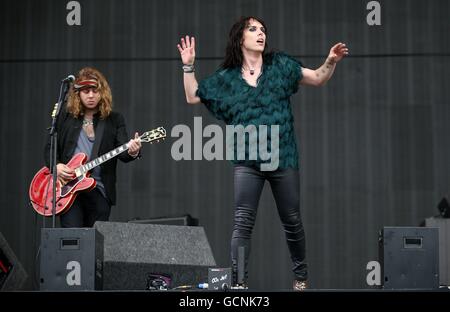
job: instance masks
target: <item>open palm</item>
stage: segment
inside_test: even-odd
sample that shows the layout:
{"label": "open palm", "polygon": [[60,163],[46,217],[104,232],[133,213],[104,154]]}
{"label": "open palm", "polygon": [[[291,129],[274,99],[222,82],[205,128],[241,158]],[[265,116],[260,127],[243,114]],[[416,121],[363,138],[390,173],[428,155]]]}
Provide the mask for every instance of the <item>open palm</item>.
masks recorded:
{"label": "open palm", "polygon": [[195,38],[193,37],[190,38],[187,34],[185,38],[181,38],[180,42],[181,43],[177,45],[178,51],[179,49],[180,54],[183,64],[190,65],[194,64],[195,58]]}

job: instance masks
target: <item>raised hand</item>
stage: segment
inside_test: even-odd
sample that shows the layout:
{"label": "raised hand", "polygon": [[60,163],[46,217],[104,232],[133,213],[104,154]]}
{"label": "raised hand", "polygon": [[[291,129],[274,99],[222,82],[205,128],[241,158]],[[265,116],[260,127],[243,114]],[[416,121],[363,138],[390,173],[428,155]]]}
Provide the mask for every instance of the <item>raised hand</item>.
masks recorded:
{"label": "raised hand", "polygon": [[331,48],[328,57],[328,59],[330,59],[334,62],[339,62],[344,56],[348,55],[348,49],[344,43],[337,43]]}
{"label": "raised hand", "polygon": [[179,49],[180,54],[183,64],[187,65],[191,65],[194,64],[195,58],[195,38],[193,37],[190,38],[187,34],[185,38],[181,38],[180,42],[181,43],[177,45],[178,51]]}

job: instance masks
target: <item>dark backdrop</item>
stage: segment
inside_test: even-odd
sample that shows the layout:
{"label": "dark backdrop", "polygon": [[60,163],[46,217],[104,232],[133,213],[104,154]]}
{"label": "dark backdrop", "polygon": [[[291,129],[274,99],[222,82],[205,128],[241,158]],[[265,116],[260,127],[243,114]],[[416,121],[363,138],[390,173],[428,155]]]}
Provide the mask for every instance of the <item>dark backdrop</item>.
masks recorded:
{"label": "dark backdrop", "polygon": [[[315,288],[366,288],[366,263],[377,258],[377,232],[384,226],[418,226],[425,218],[437,214],[437,202],[448,193],[450,181],[448,162],[450,158],[449,55],[449,1],[380,1],[382,26],[367,26],[367,1],[356,0],[334,1],[282,1],[276,0],[254,1],[173,1],[81,1],[81,26],[67,26],[67,1],[1,1],[0,8],[0,69],[1,81],[0,132],[2,145],[0,164],[3,177],[0,183],[0,229],[29,273],[33,276],[42,219],[29,207],[27,190],[34,173],[43,165],[42,148],[50,119],[49,112],[57,98],[60,79],[84,66],[94,66],[104,72],[112,87],[115,108],[125,115],[130,133],[163,125],[169,132],[175,124],[193,125],[193,116],[202,116],[204,125],[216,122],[202,105],[190,106],[185,103],[181,66],[176,45],[181,35],[190,34],[197,38],[197,77],[201,79],[216,69],[222,57],[229,28],[240,15],[258,15],[269,25],[269,45],[297,57],[307,66],[315,68],[322,63],[332,44],[341,41],[348,44],[351,55],[339,63],[332,79],[322,88],[302,87],[292,101],[300,153],[301,181],[301,206],[306,232],[311,286]],[[205,229],[218,265],[229,266],[229,242],[232,226],[232,166],[227,161],[174,161],[169,153],[174,138],[168,138],[164,143],[145,147],[143,159],[127,165],[119,164],[118,202],[112,213],[111,221],[190,214],[198,218]],[[260,204],[253,242],[250,269],[250,285],[259,289],[280,289],[290,287],[292,277],[290,260],[270,189],[266,185]]]}

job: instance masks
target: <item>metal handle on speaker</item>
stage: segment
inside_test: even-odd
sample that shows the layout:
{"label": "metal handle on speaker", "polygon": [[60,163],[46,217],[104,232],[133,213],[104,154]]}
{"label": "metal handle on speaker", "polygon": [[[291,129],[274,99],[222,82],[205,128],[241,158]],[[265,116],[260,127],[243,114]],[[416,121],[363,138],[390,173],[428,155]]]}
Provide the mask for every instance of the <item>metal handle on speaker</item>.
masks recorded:
{"label": "metal handle on speaker", "polygon": [[80,239],[78,238],[61,238],[60,241],[60,249],[63,250],[76,250],[80,249]]}
{"label": "metal handle on speaker", "polygon": [[408,249],[418,249],[422,248],[423,237],[403,237],[403,248]]}

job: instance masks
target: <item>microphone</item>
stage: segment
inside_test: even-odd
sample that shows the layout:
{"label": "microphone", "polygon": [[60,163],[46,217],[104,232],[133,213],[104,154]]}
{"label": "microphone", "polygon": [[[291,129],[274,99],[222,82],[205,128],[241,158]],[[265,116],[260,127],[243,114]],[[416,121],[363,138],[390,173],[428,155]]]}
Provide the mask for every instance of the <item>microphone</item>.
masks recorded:
{"label": "microphone", "polygon": [[61,81],[63,82],[73,82],[75,79],[76,78],[72,75],[70,75],[68,76]]}

